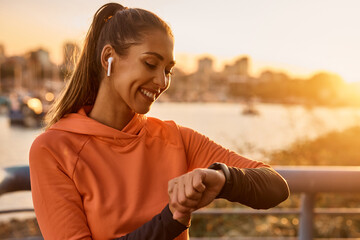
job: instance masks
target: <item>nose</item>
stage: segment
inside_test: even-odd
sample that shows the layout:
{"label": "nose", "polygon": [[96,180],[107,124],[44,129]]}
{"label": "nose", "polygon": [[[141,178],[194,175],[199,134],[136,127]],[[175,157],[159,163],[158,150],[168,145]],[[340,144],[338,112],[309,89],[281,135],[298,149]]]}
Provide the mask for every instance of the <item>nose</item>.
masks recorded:
{"label": "nose", "polygon": [[168,84],[169,84],[169,78],[170,77],[166,76],[165,71],[160,72],[159,70],[159,72],[155,77],[153,81],[160,89],[164,89],[167,88]]}

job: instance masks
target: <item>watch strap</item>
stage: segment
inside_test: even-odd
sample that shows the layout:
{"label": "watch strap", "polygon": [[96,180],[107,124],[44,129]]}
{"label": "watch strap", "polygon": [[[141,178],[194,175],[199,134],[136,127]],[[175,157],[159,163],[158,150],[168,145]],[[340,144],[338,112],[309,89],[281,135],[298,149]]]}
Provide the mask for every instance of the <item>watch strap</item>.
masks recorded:
{"label": "watch strap", "polygon": [[222,189],[218,195],[217,198],[225,198],[231,191],[233,183],[231,174],[227,165],[223,163],[215,162],[208,167],[208,169],[218,170],[222,170],[223,174],[224,172],[225,179],[225,183]]}

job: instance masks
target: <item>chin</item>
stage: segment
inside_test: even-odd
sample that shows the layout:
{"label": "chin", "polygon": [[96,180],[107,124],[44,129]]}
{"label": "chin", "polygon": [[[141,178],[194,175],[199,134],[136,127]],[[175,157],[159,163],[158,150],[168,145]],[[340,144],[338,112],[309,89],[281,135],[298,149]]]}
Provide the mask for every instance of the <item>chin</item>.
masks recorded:
{"label": "chin", "polygon": [[141,114],[146,114],[150,111],[151,107],[151,106],[147,107],[144,107],[136,109],[135,110],[136,113]]}

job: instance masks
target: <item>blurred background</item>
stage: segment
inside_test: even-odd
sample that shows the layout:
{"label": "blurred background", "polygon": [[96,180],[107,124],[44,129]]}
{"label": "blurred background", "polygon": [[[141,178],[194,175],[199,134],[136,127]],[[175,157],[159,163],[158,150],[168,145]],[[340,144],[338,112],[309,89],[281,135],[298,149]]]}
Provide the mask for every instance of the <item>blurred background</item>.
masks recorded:
{"label": "blurred background", "polygon": [[[247,157],[274,165],[309,165],[360,166],[360,43],[360,2],[355,0],[309,0],[299,1],[277,0],[255,0],[251,1],[237,0],[220,1],[160,0],[127,0],[119,2],[125,6],[142,8],[155,12],[172,27],[175,37],[175,47],[176,65],[170,89],[161,97],[148,114],[163,119],[173,119],[179,124],[192,128],[208,136],[215,141]],[[41,0],[0,0],[0,168],[27,165],[29,149],[34,138],[42,132],[41,125],[42,118],[72,72],[94,13],[102,5],[110,1],[60,0],[49,1]],[[208,218],[194,218],[190,236],[283,236],[293,237],[298,235],[299,218],[295,216],[247,216]],[[360,217],[356,215],[346,216],[316,216],[315,237],[360,237]],[[0,214],[0,239],[39,234],[33,213]],[[360,207],[360,195],[352,193],[339,196],[328,194],[317,194],[317,207]],[[17,192],[0,196],[0,210],[32,207],[30,192]],[[294,194],[290,199],[279,207],[299,207],[299,195]],[[213,207],[239,207],[218,200]]]}

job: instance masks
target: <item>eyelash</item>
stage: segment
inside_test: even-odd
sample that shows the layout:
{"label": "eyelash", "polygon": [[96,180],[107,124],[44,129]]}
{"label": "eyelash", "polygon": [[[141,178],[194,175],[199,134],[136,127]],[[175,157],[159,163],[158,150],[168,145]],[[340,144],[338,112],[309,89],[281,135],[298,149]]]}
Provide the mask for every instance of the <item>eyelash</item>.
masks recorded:
{"label": "eyelash", "polygon": [[147,66],[151,69],[156,69],[157,66],[152,64],[150,64],[146,62],[145,62]]}
{"label": "eyelash", "polygon": [[[150,64],[146,62],[144,63],[152,70],[156,69],[157,65]],[[169,71],[165,71],[165,73],[168,77],[169,76],[173,75],[173,71],[172,73],[171,70]]]}

